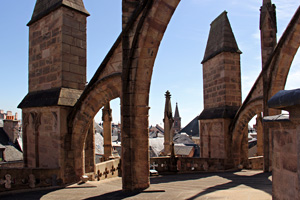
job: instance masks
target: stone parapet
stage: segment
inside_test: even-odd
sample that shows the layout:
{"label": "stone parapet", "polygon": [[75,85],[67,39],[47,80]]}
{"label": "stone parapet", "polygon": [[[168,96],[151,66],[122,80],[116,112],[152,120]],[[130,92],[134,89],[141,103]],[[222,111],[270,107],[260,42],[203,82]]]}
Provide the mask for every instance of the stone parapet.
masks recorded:
{"label": "stone parapet", "polygon": [[28,189],[56,186],[62,186],[64,185],[63,180],[60,174],[60,169],[45,169],[25,168],[0,168],[0,193],[3,192],[15,190]]}
{"label": "stone parapet", "polygon": [[117,158],[118,159],[115,159],[99,163],[100,164],[96,164],[95,176],[94,177],[96,178],[91,178],[91,180],[98,180],[96,181],[104,180],[110,178],[121,176],[121,159]]}
{"label": "stone parapet", "polygon": [[[228,163],[226,159],[206,158],[194,158],[180,157],[176,157],[176,161],[175,168],[176,166],[177,170],[176,172],[173,171],[172,173],[184,173],[205,172],[212,172],[223,171],[232,169],[234,168],[226,163]],[[159,174],[168,174],[172,172],[170,172],[171,164],[171,157],[158,157],[154,158],[150,158],[150,168],[157,170]]]}
{"label": "stone parapet", "polygon": [[268,102],[268,106],[272,108],[289,111],[289,115],[280,115],[264,117],[264,123],[267,123],[272,139],[272,159],[273,183],[272,187],[273,193],[273,199],[300,199],[299,185],[300,167],[299,161],[300,151],[300,137],[299,133],[300,127],[300,104],[299,100],[300,94],[300,89],[295,89],[297,90],[280,91],[271,98]]}

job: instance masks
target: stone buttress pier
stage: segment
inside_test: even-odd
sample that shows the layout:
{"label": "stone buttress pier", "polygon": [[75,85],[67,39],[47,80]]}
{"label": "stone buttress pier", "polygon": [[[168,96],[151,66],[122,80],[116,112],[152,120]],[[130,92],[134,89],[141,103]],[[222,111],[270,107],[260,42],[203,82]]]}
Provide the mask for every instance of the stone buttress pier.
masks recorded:
{"label": "stone buttress pier", "polygon": [[169,91],[167,91],[165,95],[166,99],[165,102],[164,119],[163,118],[164,126],[164,155],[169,155],[171,154],[172,146],[173,141],[174,133],[173,127],[174,119],[172,115],[171,99],[171,95]]}
{"label": "stone buttress pier", "polygon": [[[89,14],[86,10],[82,0],[56,0],[52,1],[44,0],[37,0],[31,20],[27,25],[29,26],[29,89],[28,93],[19,105],[22,110],[23,122],[23,131],[24,161],[25,167],[34,168],[60,168],[62,177],[67,176],[65,166],[66,158],[71,159],[77,155],[65,154],[65,152],[71,152],[70,141],[68,143],[66,136],[68,132],[67,127],[67,117],[72,107],[80,96],[86,84],[86,19]],[[72,169],[72,163],[69,167]]]}
{"label": "stone buttress pier", "polygon": [[204,58],[202,62],[203,66],[203,74],[204,108],[199,117],[200,123],[200,155],[204,158],[228,158],[230,155],[230,139],[229,126],[241,104],[241,83],[240,60],[240,56],[241,52],[238,47],[234,36],[227,16],[227,12],[224,11],[221,15],[216,18],[212,23],[206,48]]}
{"label": "stone buttress pier", "polygon": [[112,137],[111,139],[112,133],[112,111],[110,108],[110,103],[107,103],[102,110],[103,129],[104,145],[104,154],[105,160],[109,160],[109,159],[113,158],[112,151]]}

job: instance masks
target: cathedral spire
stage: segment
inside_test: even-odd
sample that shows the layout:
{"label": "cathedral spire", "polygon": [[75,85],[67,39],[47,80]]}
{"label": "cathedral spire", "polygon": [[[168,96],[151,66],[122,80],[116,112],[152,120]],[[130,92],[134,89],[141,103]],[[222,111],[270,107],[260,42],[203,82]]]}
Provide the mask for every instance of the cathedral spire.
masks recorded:
{"label": "cathedral spire", "polygon": [[178,107],[178,103],[176,101],[176,106],[175,110],[174,119],[176,117],[180,117]]}
{"label": "cathedral spire", "polygon": [[174,131],[178,133],[181,129],[181,118],[179,114],[178,103],[176,103],[176,105],[174,117]]}

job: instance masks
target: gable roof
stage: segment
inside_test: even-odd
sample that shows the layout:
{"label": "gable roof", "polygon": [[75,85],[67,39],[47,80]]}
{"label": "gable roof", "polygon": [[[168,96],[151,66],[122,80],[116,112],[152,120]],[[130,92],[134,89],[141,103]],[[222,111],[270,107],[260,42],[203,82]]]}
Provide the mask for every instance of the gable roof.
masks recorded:
{"label": "gable roof", "polygon": [[194,148],[193,146],[177,145],[175,145],[174,148],[175,155],[177,155],[188,156]]}
{"label": "gable roof", "polygon": [[236,42],[229,20],[227,16],[227,12],[225,11],[217,17],[211,24],[211,26],[208,40],[202,64],[208,60],[219,54],[223,52],[239,53],[241,53]]}
{"label": "gable roof", "polygon": [[173,138],[174,144],[195,144],[195,142],[186,134],[175,134]]}
{"label": "gable roof", "polygon": [[4,156],[6,162],[17,161],[23,160],[23,153],[21,152],[13,146],[9,145],[6,145],[5,147]]}

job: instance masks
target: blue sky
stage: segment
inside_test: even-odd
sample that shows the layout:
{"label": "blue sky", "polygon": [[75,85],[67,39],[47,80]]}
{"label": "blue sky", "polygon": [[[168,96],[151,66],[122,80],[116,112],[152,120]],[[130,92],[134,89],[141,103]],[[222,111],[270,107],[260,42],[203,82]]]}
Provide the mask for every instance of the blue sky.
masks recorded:
{"label": "blue sky", "polygon": [[[261,69],[259,26],[259,10],[262,0],[249,0],[245,1],[235,0],[182,0],[174,14],[162,41],[155,64],[151,84],[150,98],[149,125],[162,124],[164,108],[164,94],[168,89],[172,95],[172,105],[174,113],[176,101],[178,104],[183,126],[185,125],[201,112],[203,108],[202,69],[201,62],[203,58],[211,22],[221,13],[226,10],[239,47],[242,52],[241,59],[242,85],[242,95],[244,100]],[[1,21],[0,42],[1,46],[0,51],[1,87],[0,109],[21,113],[17,106],[28,92],[28,28],[26,24],[30,20],[36,0],[16,0],[14,1],[3,1],[0,14]],[[121,31],[121,0],[84,0],[85,6],[91,15],[88,19],[87,34],[87,77],[89,81]],[[276,4],[277,12],[278,32],[277,36],[278,40],[299,5],[299,0],[272,0]],[[287,84],[286,89],[298,88],[300,72],[300,59],[298,54],[293,63]],[[113,122],[120,122],[120,100],[115,100],[111,102],[113,110]],[[101,118],[101,111],[95,118],[98,123]]]}

